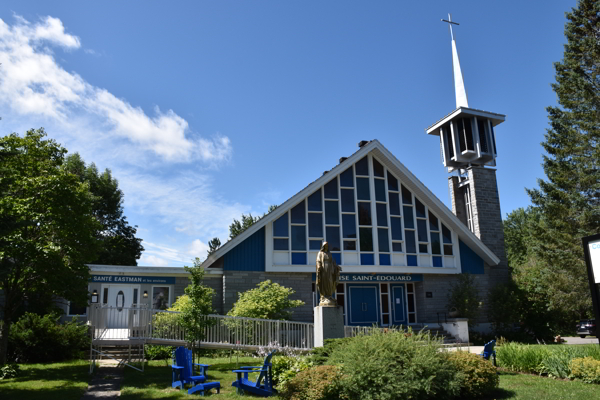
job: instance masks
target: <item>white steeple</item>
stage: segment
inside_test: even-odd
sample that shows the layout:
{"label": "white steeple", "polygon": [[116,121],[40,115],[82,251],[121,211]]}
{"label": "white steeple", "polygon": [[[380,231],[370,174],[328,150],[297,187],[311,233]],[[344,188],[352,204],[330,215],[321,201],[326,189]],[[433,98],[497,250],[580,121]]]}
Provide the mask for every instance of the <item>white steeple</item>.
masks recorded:
{"label": "white steeple", "polygon": [[468,103],[467,94],[464,82],[464,80],[460,64],[460,61],[455,38],[454,37],[452,28],[452,24],[459,25],[459,24],[451,20],[451,14],[448,14],[448,20],[441,20],[449,23],[449,27],[451,36],[452,51],[453,63],[453,68],[455,89],[456,101],[456,108],[463,107],[468,107]]}

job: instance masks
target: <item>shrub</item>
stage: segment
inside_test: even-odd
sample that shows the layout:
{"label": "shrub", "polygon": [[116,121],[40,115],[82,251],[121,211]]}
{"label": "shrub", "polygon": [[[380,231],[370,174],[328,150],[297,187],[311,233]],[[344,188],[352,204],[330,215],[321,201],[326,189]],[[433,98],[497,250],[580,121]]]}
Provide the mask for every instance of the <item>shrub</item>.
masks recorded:
{"label": "shrub", "polygon": [[582,358],[575,358],[571,361],[569,365],[571,372],[570,377],[574,379],[578,379],[582,380],[587,383],[600,383],[600,361],[595,359],[592,357],[586,357]]}
{"label": "shrub", "polygon": [[491,361],[484,360],[480,355],[461,351],[448,353],[449,360],[454,364],[458,372],[457,376],[460,381],[461,393],[461,398],[479,398],[498,387],[499,379],[496,368]]}
{"label": "shrub", "polygon": [[293,379],[297,374],[308,369],[314,365],[309,361],[308,357],[276,356],[272,358],[272,366],[273,382],[278,390],[284,389],[287,383]]}
{"label": "shrub", "polygon": [[460,389],[455,368],[444,353],[439,351],[441,345],[439,340],[433,338],[427,333],[409,331],[409,335],[402,331],[383,332],[375,331],[371,336],[356,336],[333,351],[327,363],[340,366],[343,375],[341,382],[341,396],[350,399],[381,400],[409,398],[414,400],[435,398],[436,399],[449,399],[458,395]]}
{"label": "shrub", "polygon": [[172,353],[175,348],[171,346],[151,345],[145,345],[144,352],[146,359],[151,360],[157,360],[172,359]]}
{"label": "shrub", "polygon": [[324,365],[327,361],[332,352],[339,347],[343,346],[348,343],[349,340],[353,339],[349,337],[348,338],[330,339],[325,339],[323,347],[314,347],[311,353],[310,360],[314,365]]}
{"label": "shrub", "polygon": [[5,379],[13,378],[17,376],[19,374],[20,370],[18,365],[14,364],[7,364],[1,367],[0,368],[0,380]]}
{"label": "shrub", "polygon": [[76,318],[64,324],[57,323],[60,318],[57,314],[50,314],[43,316],[31,313],[25,313],[17,322],[11,325],[9,335],[9,359],[18,362],[52,362],[80,358],[84,355],[84,351],[89,348],[88,326],[77,323]]}
{"label": "shrub", "polygon": [[288,297],[296,292],[295,291],[268,280],[259,283],[257,288],[251,289],[243,293],[238,293],[239,298],[227,315],[233,316],[267,319],[274,319],[287,320],[291,318],[292,312],[288,310],[306,304],[301,300],[292,300]]}
{"label": "shrub", "polygon": [[281,398],[285,400],[335,400],[339,399],[340,371],[338,367],[334,366],[318,366],[301,372],[288,382],[284,389],[279,393]]}

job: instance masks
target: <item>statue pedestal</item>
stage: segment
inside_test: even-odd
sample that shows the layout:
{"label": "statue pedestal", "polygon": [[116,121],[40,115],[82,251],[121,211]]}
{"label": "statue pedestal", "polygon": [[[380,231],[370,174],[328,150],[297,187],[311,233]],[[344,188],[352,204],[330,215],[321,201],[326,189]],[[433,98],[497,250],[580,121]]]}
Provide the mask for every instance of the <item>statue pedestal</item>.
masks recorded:
{"label": "statue pedestal", "polygon": [[322,347],[325,339],[341,338],[345,337],[344,327],[343,310],[341,306],[330,307],[320,306],[314,307],[314,347]]}

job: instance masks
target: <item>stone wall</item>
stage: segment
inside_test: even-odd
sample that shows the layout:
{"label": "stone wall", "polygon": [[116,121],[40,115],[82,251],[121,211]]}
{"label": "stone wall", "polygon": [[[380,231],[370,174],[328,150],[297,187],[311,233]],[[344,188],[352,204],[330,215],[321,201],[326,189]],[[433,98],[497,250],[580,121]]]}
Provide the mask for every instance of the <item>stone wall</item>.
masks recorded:
{"label": "stone wall", "polygon": [[[448,295],[452,287],[458,281],[458,275],[436,275],[424,274],[424,280],[421,282],[415,282],[417,317],[417,323],[437,323],[438,319],[437,313],[440,312],[440,319],[443,318],[441,313],[448,312]],[[476,284],[482,303],[480,307],[480,314],[477,323],[488,323],[488,306],[487,298],[489,290],[495,283],[493,272],[489,265],[484,264],[484,274],[480,274],[472,275],[475,279]],[[426,292],[432,292],[432,298],[426,298]]]}
{"label": "stone wall", "polygon": [[313,322],[314,318],[312,304],[312,279],[310,273],[280,273],[245,271],[224,271],[222,288],[223,298],[223,303],[222,310],[224,315],[231,309],[238,298],[238,294],[254,288],[261,282],[268,279],[283,286],[290,288],[297,292],[290,298],[295,300],[298,299],[303,301],[306,305],[293,309],[292,321]]}

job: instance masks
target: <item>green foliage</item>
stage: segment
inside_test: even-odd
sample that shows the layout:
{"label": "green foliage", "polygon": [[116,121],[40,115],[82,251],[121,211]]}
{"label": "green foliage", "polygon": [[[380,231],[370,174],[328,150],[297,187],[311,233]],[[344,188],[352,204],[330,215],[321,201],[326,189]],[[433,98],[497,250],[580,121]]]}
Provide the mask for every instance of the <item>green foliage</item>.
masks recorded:
{"label": "green foliage", "polygon": [[57,322],[61,318],[56,315],[49,315],[41,316],[31,313],[27,313],[10,327],[9,342],[9,358],[13,361],[21,363],[44,362],[52,362],[80,358],[89,347],[88,327],[77,322],[75,318],[71,321],[64,324]]}
{"label": "green foliage", "polygon": [[208,254],[206,255],[210,256],[213,253],[221,246],[221,242],[219,238],[217,237],[215,237],[208,242],[209,248],[207,251]]}
{"label": "green foliage", "polygon": [[496,348],[498,366],[510,370],[520,372],[543,374],[559,378],[567,378],[570,374],[569,365],[571,360],[575,358],[590,357],[600,360],[600,348],[595,345],[525,345],[514,343],[508,343]]}
{"label": "green foliage", "polygon": [[184,266],[185,270],[190,273],[189,279],[190,283],[185,289],[185,294],[189,299],[181,299],[176,307],[180,307],[181,317],[180,322],[185,328],[188,341],[199,341],[203,339],[205,327],[210,325],[212,322],[204,317],[215,312],[212,305],[212,300],[215,294],[215,290],[203,284],[204,269],[200,266],[201,262],[199,258],[196,258],[193,267]]}
{"label": "green foliage", "polygon": [[534,250],[537,258],[544,263],[548,289],[549,307],[568,315],[570,327],[575,320],[589,316],[592,308],[581,241],[581,237],[598,233],[600,229],[600,203],[597,198],[600,191],[600,169],[597,164],[600,157],[600,47],[598,36],[600,29],[600,3],[595,0],[580,0],[575,8],[566,14],[565,34],[567,41],[564,47],[563,59],[555,64],[556,82],[552,86],[557,96],[559,107],[547,107],[550,125],[545,135],[543,165],[546,178],[538,180],[539,188],[528,190],[532,202],[541,215],[541,222],[535,232]]}
{"label": "green foliage", "polygon": [[16,364],[7,364],[1,367],[0,368],[0,380],[5,379],[13,378],[19,375],[20,369],[18,365]]}
{"label": "green foliage", "polygon": [[261,218],[259,217],[253,217],[250,212],[248,215],[242,214],[241,220],[234,219],[232,223],[229,227],[230,235],[230,239],[234,238],[243,232],[251,226]]}
{"label": "green foliage", "polygon": [[[241,220],[234,219],[232,223],[229,227],[230,235],[230,239],[234,238],[243,232],[251,226],[256,222],[262,218],[260,217],[253,217],[251,213],[247,215],[243,214],[242,213]],[[267,213],[263,214],[263,217],[274,210],[279,206],[275,205],[270,205]]]}
{"label": "green foliage", "polygon": [[145,357],[149,360],[167,360],[172,358],[172,353],[175,347],[170,346],[154,345],[150,345],[146,344],[144,350]]}
{"label": "green foliage", "polygon": [[283,390],[288,382],[292,380],[297,374],[310,368],[314,365],[313,364],[308,357],[277,356],[272,358],[272,366],[273,382],[276,386],[276,390]]}
{"label": "green foliage", "polygon": [[569,365],[571,372],[570,377],[574,379],[578,379],[583,381],[587,383],[593,383],[600,384],[600,360],[595,359],[592,357],[585,357],[583,358],[576,358],[572,359]]}
{"label": "green foliage", "polygon": [[292,313],[289,309],[301,306],[305,304],[302,300],[291,300],[289,297],[295,293],[295,291],[268,280],[258,283],[257,288],[251,289],[243,293],[238,293],[238,300],[227,314],[231,316],[267,319],[287,320],[291,318]]}
{"label": "green foliage", "polygon": [[481,299],[475,283],[475,278],[469,274],[459,274],[457,277],[457,282],[453,284],[448,295],[448,303],[449,307],[455,307],[458,311],[460,317],[467,318],[469,319],[469,324],[471,325],[475,324],[477,316],[478,318]]}
{"label": "green foliage", "polygon": [[459,394],[460,383],[454,366],[440,349],[442,343],[425,333],[415,333],[409,330],[409,334],[394,331],[385,333],[377,331],[372,335],[356,337],[334,350],[330,356],[328,364],[339,365],[343,374],[341,381],[341,396],[349,399],[382,400],[407,398],[412,399],[450,399]]}
{"label": "green foliage", "polygon": [[318,366],[313,368],[305,370],[297,374],[285,387],[280,393],[280,397],[286,400],[335,400],[339,399],[339,388],[341,377],[339,368],[335,366]]}
{"label": "green foliage", "polygon": [[490,361],[483,359],[480,355],[461,351],[448,353],[449,359],[458,371],[457,377],[461,382],[460,384],[461,390],[460,394],[461,398],[480,398],[498,387],[499,381],[497,370]]}
{"label": "green foliage", "polygon": [[111,171],[107,168],[101,174],[94,163],[87,165],[77,152],[66,157],[64,165],[65,170],[77,176],[81,182],[87,184],[92,195],[93,213],[102,226],[96,233],[96,238],[100,245],[98,256],[91,262],[95,264],[118,265],[136,265],[144,249],[141,244],[142,239],[134,237],[137,231],[136,226],[130,226],[123,212],[124,193],[118,188],[118,181],[112,177]]}
{"label": "green foliage", "polygon": [[346,345],[352,338],[348,337],[349,338],[329,339],[325,339],[322,347],[314,347],[311,353],[310,360],[314,365],[322,365],[326,364],[329,357],[338,347],[342,347]]}
{"label": "green foliage", "polygon": [[43,129],[28,131],[24,137],[14,134],[0,138],[0,252],[0,289],[4,295],[2,312],[4,324],[0,331],[0,364],[5,361],[8,331],[19,307],[31,298],[49,300],[55,296],[65,298],[80,304],[87,301],[87,285],[89,270],[85,264],[95,259],[98,246],[96,234],[101,228],[93,212],[93,198],[89,191],[89,184],[81,182],[76,176],[66,171],[63,165],[66,150],[52,140],[45,138],[46,134]]}

